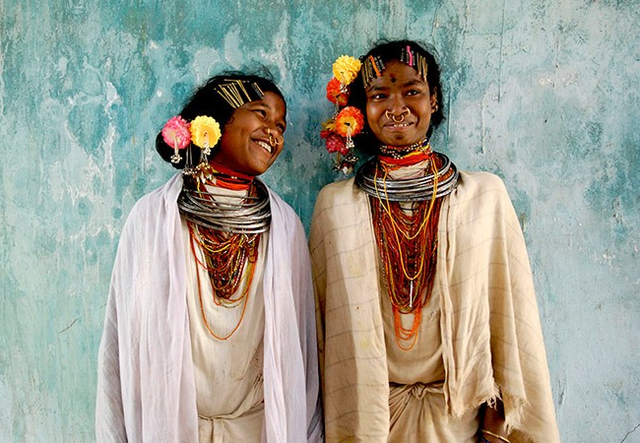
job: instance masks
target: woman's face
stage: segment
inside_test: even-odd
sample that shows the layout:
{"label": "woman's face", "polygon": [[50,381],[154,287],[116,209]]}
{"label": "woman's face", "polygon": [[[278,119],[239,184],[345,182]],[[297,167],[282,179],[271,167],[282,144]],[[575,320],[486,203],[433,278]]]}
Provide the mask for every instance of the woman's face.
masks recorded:
{"label": "woman's face", "polygon": [[214,151],[212,160],[242,174],[256,176],[265,172],[273,163],[283,149],[283,137],[286,127],[286,106],[281,97],[272,92],[266,92],[262,99],[246,103],[234,111],[230,119],[224,127],[219,147]]}
{"label": "woman's face", "polygon": [[415,69],[398,61],[390,61],[386,66],[381,76],[374,79],[366,90],[367,101],[366,106],[367,121],[372,132],[381,143],[390,146],[404,147],[418,142],[425,137],[430,125],[431,116],[436,104],[436,96],[435,91],[430,91],[429,85],[425,82]]}

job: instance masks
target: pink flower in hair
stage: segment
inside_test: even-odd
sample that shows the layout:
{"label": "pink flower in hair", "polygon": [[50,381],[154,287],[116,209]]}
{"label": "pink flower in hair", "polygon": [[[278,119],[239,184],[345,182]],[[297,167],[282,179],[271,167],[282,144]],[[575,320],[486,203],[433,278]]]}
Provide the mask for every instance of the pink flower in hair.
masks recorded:
{"label": "pink flower in hair", "polygon": [[163,139],[167,145],[177,150],[185,149],[189,145],[191,141],[190,124],[180,116],[175,116],[168,120],[161,132]]}

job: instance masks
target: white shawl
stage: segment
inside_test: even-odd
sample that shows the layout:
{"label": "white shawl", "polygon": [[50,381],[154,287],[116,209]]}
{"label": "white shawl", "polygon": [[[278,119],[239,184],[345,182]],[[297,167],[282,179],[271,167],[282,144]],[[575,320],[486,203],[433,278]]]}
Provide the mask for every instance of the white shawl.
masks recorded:
{"label": "white shawl", "polygon": [[[134,206],[123,229],[113,270],[99,357],[96,415],[97,442],[198,442],[198,421],[186,300],[186,264],[177,199],[182,187],[182,176],[177,174],[162,187],[144,197]],[[308,251],[303,227],[292,209],[269,189],[272,217],[263,283],[265,299],[264,366],[265,427],[261,441],[271,443],[321,442],[323,437],[319,390],[313,296]]]}

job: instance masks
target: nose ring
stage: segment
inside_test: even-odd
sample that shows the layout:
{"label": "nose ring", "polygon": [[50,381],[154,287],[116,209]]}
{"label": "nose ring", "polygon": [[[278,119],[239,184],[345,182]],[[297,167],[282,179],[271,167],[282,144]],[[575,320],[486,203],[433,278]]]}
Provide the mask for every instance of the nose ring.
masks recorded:
{"label": "nose ring", "polygon": [[269,139],[269,143],[271,146],[275,146],[275,138],[271,132],[271,129],[269,128],[268,127],[267,132]]}
{"label": "nose ring", "polygon": [[404,121],[406,116],[410,116],[410,111],[409,109],[405,109],[401,114],[397,116],[388,110],[385,111],[385,116],[389,119],[396,123],[400,123]]}
{"label": "nose ring", "polygon": [[282,144],[282,140],[283,139],[279,138],[273,134],[272,133],[270,127],[269,129],[268,127],[267,132],[269,139],[269,144],[274,147],[276,147]]}

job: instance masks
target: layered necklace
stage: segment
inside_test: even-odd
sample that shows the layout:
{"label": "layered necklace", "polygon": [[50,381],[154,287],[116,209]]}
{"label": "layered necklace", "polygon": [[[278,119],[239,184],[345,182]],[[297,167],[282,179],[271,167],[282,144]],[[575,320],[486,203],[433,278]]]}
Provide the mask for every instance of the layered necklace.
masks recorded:
{"label": "layered necklace", "polygon": [[[260,240],[260,234],[268,229],[270,223],[271,215],[267,189],[259,180],[237,174],[220,165],[198,165],[200,170],[192,176],[185,176],[183,189],[178,200],[179,210],[187,225],[190,237],[190,247],[197,265],[208,273],[211,284],[214,305],[232,308],[242,305],[242,309],[238,323],[230,332],[223,334],[215,333],[207,319],[203,300],[200,273],[196,272],[201,313],[207,330],[214,337],[220,340],[226,340],[236,332],[241,324],[247,307],[249,291],[254,276]],[[237,195],[225,193],[220,188],[235,191],[243,191]],[[198,254],[198,249],[202,252],[202,260]]]}
{"label": "layered necklace", "polygon": [[[458,170],[445,154],[433,152],[426,138],[404,155],[383,155],[364,164],[356,173],[356,184],[369,195],[374,232],[382,265],[384,279],[392,307],[397,346],[404,350],[411,350],[416,343],[423,309],[432,291],[436,267],[438,239],[437,231],[442,198],[454,190],[458,181]],[[417,164],[426,165],[418,177],[397,180],[388,178],[390,173]],[[414,314],[410,328],[403,326],[402,314]],[[398,151],[389,147],[383,154]]]}

